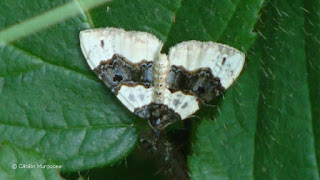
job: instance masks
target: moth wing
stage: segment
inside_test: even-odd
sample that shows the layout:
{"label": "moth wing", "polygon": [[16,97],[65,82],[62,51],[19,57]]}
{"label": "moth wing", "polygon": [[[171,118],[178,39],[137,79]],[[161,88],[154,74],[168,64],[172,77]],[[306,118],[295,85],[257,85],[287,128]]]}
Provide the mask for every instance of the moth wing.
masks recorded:
{"label": "moth wing", "polygon": [[[105,83],[115,93],[117,97],[130,111],[134,112],[135,109],[151,103],[153,86],[147,87],[141,85],[141,82],[132,82],[138,79],[140,81],[140,77],[132,79],[131,73],[135,75],[140,74],[146,74],[150,75],[149,69],[135,68],[137,66],[143,61],[152,62],[159,56],[163,43],[153,35],[145,32],[127,31],[115,28],[105,28],[103,29],[96,29],[81,31],[80,34],[80,43],[82,51],[89,65]],[[123,61],[124,63],[109,64],[102,67],[98,66],[101,62],[108,63],[108,60],[114,60],[114,56],[117,61]],[[113,55],[121,55],[120,59]],[[130,83],[126,85],[125,80]]]}
{"label": "moth wing", "polygon": [[187,118],[191,115],[195,113],[200,107],[199,106],[198,98],[195,96],[185,94],[180,91],[179,91],[172,93],[170,90],[166,89],[164,93],[164,104],[166,105],[180,115],[182,121],[183,120]]}
{"label": "moth wing", "polygon": [[91,69],[95,69],[101,61],[106,61],[112,58],[116,53],[124,57],[132,63],[138,63],[143,60],[152,61],[158,56],[162,47],[163,43],[156,37],[150,33],[133,31],[126,31],[122,29],[114,28],[102,28],[98,29],[94,29],[86,30],[80,32],[80,43],[82,51]]}
{"label": "moth wing", "polygon": [[239,75],[243,68],[245,60],[245,54],[232,47],[223,44],[210,42],[191,41],[187,41],[178,44],[171,48],[169,52],[169,60],[171,65],[182,66],[187,70],[192,71],[196,70],[200,68],[205,68],[209,67],[212,72],[214,77],[218,77],[222,86],[226,89],[232,84]]}
{"label": "moth wing", "polygon": [[130,86],[121,86],[121,87],[117,95],[117,97],[131,112],[135,112],[136,107],[137,108],[140,108],[151,103],[152,99],[153,89],[152,87],[148,88],[143,87],[145,86],[139,85],[137,86],[132,87]]}

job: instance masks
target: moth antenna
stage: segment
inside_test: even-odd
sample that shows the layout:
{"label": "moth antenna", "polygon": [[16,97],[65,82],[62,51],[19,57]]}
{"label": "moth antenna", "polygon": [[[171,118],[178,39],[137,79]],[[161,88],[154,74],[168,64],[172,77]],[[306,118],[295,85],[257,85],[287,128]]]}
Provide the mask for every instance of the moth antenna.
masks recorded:
{"label": "moth antenna", "polygon": [[203,101],[203,105],[207,107],[213,107],[214,108],[218,106],[216,105],[208,104],[204,102]]}
{"label": "moth antenna", "polygon": [[200,116],[195,115],[191,115],[187,118],[196,118],[200,120],[201,120]]}

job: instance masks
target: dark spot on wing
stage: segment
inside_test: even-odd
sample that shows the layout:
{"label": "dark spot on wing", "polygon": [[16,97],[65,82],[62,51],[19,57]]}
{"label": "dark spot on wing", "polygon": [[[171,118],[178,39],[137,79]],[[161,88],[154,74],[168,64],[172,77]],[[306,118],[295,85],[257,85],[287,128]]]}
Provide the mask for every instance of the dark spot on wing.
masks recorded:
{"label": "dark spot on wing", "polygon": [[181,102],[177,99],[174,99],[173,102],[174,106],[179,106],[177,105]]}
{"label": "dark spot on wing", "polygon": [[146,95],[143,94],[139,94],[139,98],[142,102],[144,100],[144,96]]}
{"label": "dark spot on wing", "polygon": [[185,109],[188,105],[188,103],[186,101],[182,107],[182,109]]}
{"label": "dark spot on wing", "polygon": [[113,77],[113,81],[121,81],[123,79],[121,75],[117,75],[117,74]]}
{"label": "dark spot on wing", "polygon": [[129,98],[130,101],[135,101],[135,98],[131,93],[128,98]]}
{"label": "dark spot on wing", "polygon": [[225,63],[227,58],[225,57],[223,57],[222,64],[223,66]]}
{"label": "dark spot on wing", "polygon": [[100,45],[103,49],[104,45],[104,40],[100,40]]}

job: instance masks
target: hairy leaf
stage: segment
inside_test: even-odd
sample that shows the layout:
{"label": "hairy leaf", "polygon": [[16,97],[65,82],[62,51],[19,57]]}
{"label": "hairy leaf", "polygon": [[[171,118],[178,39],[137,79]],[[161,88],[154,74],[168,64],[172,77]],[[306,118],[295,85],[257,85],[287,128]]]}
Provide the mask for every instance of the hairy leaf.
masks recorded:
{"label": "hairy leaf", "polygon": [[309,96],[311,104],[311,109],[313,132],[313,138],[315,142],[315,148],[317,160],[318,168],[318,172],[319,174],[320,152],[320,93],[320,50],[320,2],[316,0],[313,0],[304,2],[305,26],[305,42],[306,58],[305,62],[307,67],[308,79]]}
{"label": "hairy leaf", "polygon": [[[215,41],[233,46],[247,53],[246,65],[238,80],[227,92],[216,108],[210,106],[204,107],[197,115],[202,121],[195,119],[188,163],[191,179],[319,179],[318,163],[320,158],[319,142],[320,90],[319,82],[320,72],[320,27],[320,3],[316,0],[305,1],[299,0],[267,0],[263,6],[263,0],[250,0],[246,1],[234,0],[225,1],[211,0],[116,0],[86,12],[86,3],[82,0],[75,8],[80,15],[63,21],[47,28],[16,41],[0,44],[0,141],[5,140],[28,152],[37,153],[42,157],[63,165],[63,171],[70,172],[114,163],[127,156],[136,145],[141,121],[126,110],[104,85],[90,70],[80,50],[78,35],[81,30],[89,28],[114,27],[149,32],[155,35],[165,43],[163,53],[177,43],[188,40]],[[2,0],[0,4],[0,31],[34,17],[43,18],[41,22],[51,21],[48,25],[54,24],[45,14],[55,8],[61,8],[70,1],[47,0],[49,1]],[[0,32],[0,39],[4,35]],[[39,30],[36,26],[33,31]],[[259,25],[254,28],[257,21]],[[261,10],[262,16],[258,17]],[[24,30],[20,28],[22,35]]]}
{"label": "hairy leaf", "polygon": [[[5,140],[25,149],[32,149],[46,158],[62,165],[64,171],[76,171],[113,163],[125,157],[135,146],[138,136],[138,132],[134,123],[135,117],[121,106],[109,91],[90,70],[80,51],[78,35],[81,29],[89,28],[85,15],[80,15],[20,40],[10,44],[4,42],[0,48],[0,140]],[[20,22],[25,17],[30,17],[62,4],[62,2],[53,1],[49,2],[44,1],[30,2],[24,1],[13,3],[9,1],[1,1],[0,10],[6,21],[5,26]],[[5,10],[10,6],[14,11]],[[24,8],[21,9],[21,4],[25,4]]]}
{"label": "hairy leaf", "polygon": [[[314,52],[313,48],[308,49],[305,42],[306,34],[304,27],[310,25],[305,15],[307,13],[302,0],[286,1],[274,1],[267,4],[262,18],[263,22],[262,33],[264,37],[258,41],[255,50],[258,56],[263,62],[260,74],[260,94],[258,110],[258,117],[255,144],[255,161],[254,176],[258,179],[319,179],[315,150],[314,138],[315,138],[312,127],[312,105],[310,101],[310,91],[309,87],[313,90],[315,81],[308,84],[307,67],[312,61],[305,55]],[[317,64],[319,67],[319,58]]]}
{"label": "hairy leaf", "polygon": [[50,162],[42,158],[40,154],[35,153],[34,151],[21,149],[14,145],[7,143],[2,143],[0,147],[0,179],[11,179],[22,180],[27,178],[34,180],[57,180],[62,179],[59,174],[59,169],[60,171],[59,165]]}

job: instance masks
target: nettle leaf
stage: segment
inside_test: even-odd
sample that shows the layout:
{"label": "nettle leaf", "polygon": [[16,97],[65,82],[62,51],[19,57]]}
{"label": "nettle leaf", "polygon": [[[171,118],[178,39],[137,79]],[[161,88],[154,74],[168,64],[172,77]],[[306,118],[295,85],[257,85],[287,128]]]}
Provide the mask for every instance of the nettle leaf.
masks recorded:
{"label": "nettle leaf", "polygon": [[[315,129],[319,123],[319,101],[319,69],[320,61],[319,56],[320,42],[315,40],[319,38],[320,22],[319,14],[320,6],[319,2],[313,1],[305,2],[301,0],[293,1],[276,1],[268,3],[262,17],[263,24],[262,31],[263,37],[258,40],[255,50],[257,54],[257,58],[261,59],[263,63],[259,78],[260,78],[260,97],[258,109],[257,126],[255,139],[254,172],[254,176],[258,179],[319,179],[319,173],[317,163],[317,155],[315,150],[318,146],[318,140],[319,129]],[[313,46],[310,48],[309,41]]]}
{"label": "nettle leaf", "polygon": [[132,1],[126,0],[116,0],[106,5],[99,7],[90,11],[90,16],[93,23],[95,27],[112,27],[123,28],[127,30],[143,31],[151,33],[158,37],[158,38],[164,42],[167,41],[167,36],[171,29],[176,13],[181,7],[181,0],[136,0]]}
{"label": "nettle leaf", "polygon": [[[320,3],[316,0],[305,2],[301,0],[288,1],[270,0],[263,5],[263,0],[232,1],[202,0],[116,0],[89,11],[11,43],[3,43],[0,48],[0,141],[4,140],[24,149],[29,149],[38,153],[44,158],[63,165],[62,171],[69,172],[115,163],[128,155],[136,145],[142,120],[128,112],[97,77],[92,73],[80,51],[78,34],[82,29],[105,27],[117,27],[126,29],[150,32],[166,43],[163,52],[177,43],[191,39],[224,43],[237,48],[247,53],[246,66],[236,82],[226,93],[217,108],[206,106],[197,115],[202,121],[195,119],[188,163],[191,179],[280,179],[297,178],[318,179],[317,157],[319,162],[319,130],[320,102],[319,91],[320,63],[319,59],[320,45]],[[2,0],[0,4],[0,30],[63,5],[66,1],[16,1]],[[254,30],[256,22],[260,23]]]}
{"label": "nettle leaf", "polygon": [[[318,86],[320,68],[319,51],[320,46],[319,37],[320,23],[319,2],[313,1],[304,2],[300,0],[292,1],[279,1],[275,0],[267,2],[262,10],[263,14],[256,30],[259,34],[258,40],[247,56],[247,66],[234,86],[226,92],[226,96],[219,107],[219,113],[207,116],[207,120],[202,121],[196,131],[192,149],[193,153],[189,159],[189,166],[191,170],[191,177],[197,179],[320,179],[316,159],[317,155],[315,151],[319,152],[319,137],[319,106],[319,84]],[[250,23],[250,17],[244,20]],[[236,8],[243,11],[247,8]]]}
{"label": "nettle leaf", "polygon": [[[4,140],[26,149],[33,149],[44,157],[62,165],[62,171],[76,171],[113,163],[127,156],[134,148],[138,138],[138,131],[134,123],[136,117],[124,109],[111,93],[90,70],[80,51],[78,34],[80,30],[89,28],[85,15],[80,15],[34,34],[13,43],[2,44],[0,48],[0,141]],[[48,2],[40,1],[28,3],[22,0],[21,3],[1,0],[0,7],[1,16],[7,21],[3,25],[8,26],[20,22],[25,17],[30,17],[62,4],[63,2],[52,1]],[[6,11],[8,7],[14,11]]]}
{"label": "nettle leaf", "polygon": [[60,171],[59,165],[49,162],[45,159],[42,158],[40,154],[35,153],[34,151],[21,149],[16,146],[9,143],[2,143],[0,146],[0,179],[11,179],[22,180],[27,178],[29,179],[36,180],[40,179],[57,180],[62,179],[59,174],[59,169]]}

